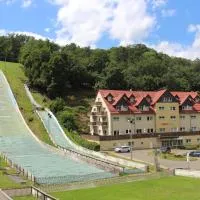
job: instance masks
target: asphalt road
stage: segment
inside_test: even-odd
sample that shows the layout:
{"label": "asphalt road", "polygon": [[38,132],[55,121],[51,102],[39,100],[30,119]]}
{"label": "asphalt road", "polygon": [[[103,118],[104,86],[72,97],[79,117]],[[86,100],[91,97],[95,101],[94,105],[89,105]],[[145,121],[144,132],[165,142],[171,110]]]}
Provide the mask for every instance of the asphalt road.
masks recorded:
{"label": "asphalt road", "polygon": [[[195,161],[190,161],[188,164],[187,161],[176,161],[164,159],[160,159],[158,156],[158,160],[160,164],[160,165],[170,169],[179,168],[186,168],[190,167],[190,169],[196,170],[200,170],[200,158],[196,158],[198,159]],[[154,157],[152,153],[151,155],[152,150],[134,150],[133,153],[133,160],[143,161],[144,162],[154,164]],[[179,154],[183,154],[189,151],[187,150],[172,150],[173,153]],[[129,158],[131,157],[130,153],[121,153],[120,152],[120,156],[125,156],[123,157]],[[118,154],[119,154],[119,153],[115,153]]]}

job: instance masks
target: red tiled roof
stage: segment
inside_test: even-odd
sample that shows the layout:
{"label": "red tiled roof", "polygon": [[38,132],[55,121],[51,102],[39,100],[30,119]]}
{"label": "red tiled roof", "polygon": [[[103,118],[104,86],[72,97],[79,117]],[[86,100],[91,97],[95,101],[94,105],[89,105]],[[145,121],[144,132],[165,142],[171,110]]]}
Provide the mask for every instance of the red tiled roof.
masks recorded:
{"label": "red tiled roof", "polygon": [[[99,90],[99,92],[103,98],[107,106],[111,113],[122,114],[127,114],[131,112],[136,113],[141,113],[139,114],[146,113],[154,113],[154,105],[167,90],[163,89],[162,90],[154,91],[137,91],[117,90]],[[129,111],[123,112],[117,111],[115,107],[120,100],[123,96],[127,96],[127,98],[131,98],[129,97],[134,96],[136,101],[134,102],[136,103],[131,103],[128,101],[127,100],[127,105],[129,109]],[[180,106],[190,95],[193,99],[198,96],[198,93],[196,92],[188,92],[172,91],[174,92],[170,92],[174,97],[176,96],[179,98]],[[149,111],[140,111],[137,107],[142,100],[147,97],[148,95],[151,99],[151,103]],[[200,105],[199,103],[195,103],[193,107],[193,111],[196,112],[200,112]],[[109,95],[107,94],[111,94],[113,96],[113,100],[112,102],[108,102],[106,98]]]}

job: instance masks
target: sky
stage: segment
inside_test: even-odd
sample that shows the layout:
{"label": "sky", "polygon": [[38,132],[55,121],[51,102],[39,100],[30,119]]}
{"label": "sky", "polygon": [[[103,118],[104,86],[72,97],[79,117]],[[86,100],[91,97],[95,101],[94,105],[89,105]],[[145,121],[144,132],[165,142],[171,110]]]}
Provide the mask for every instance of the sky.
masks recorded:
{"label": "sky", "polygon": [[160,52],[166,53],[169,55],[187,58],[193,60],[200,57],[200,15],[199,11],[200,5],[200,0],[0,0],[0,35],[5,35],[10,33],[31,35],[38,39],[49,39],[61,45],[65,45],[73,42],[82,47],[89,46],[92,48],[106,48],[130,45],[139,43],[143,43],[149,47],[153,48]]}

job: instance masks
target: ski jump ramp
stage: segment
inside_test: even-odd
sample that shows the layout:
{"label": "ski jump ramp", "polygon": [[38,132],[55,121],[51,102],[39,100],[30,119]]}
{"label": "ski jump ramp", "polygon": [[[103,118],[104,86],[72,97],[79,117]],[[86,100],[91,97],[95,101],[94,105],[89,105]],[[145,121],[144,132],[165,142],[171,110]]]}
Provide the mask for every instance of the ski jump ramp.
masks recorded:
{"label": "ski jump ramp", "polygon": [[18,107],[17,103],[12,92],[8,83],[3,73],[0,70],[0,153],[3,155],[13,163],[29,173],[33,176],[35,181],[40,184],[59,184],[78,181],[92,180],[112,177],[117,175],[106,171],[105,171],[87,163],[75,160],[66,155],[55,148],[49,146],[39,141],[31,131],[25,122]]}

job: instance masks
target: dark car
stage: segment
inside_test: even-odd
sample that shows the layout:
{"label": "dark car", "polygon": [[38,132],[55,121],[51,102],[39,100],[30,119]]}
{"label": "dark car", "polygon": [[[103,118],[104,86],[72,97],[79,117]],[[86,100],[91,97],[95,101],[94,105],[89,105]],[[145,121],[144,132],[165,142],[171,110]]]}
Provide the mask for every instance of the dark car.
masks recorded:
{"label": "dark car", "polygon": [[170,153],[171,152],[171,148],[169,147],[161,147],[159,151],[159,152],[164,153]]}
{"label": "dark car", "polygon": [[194,157],[200,157],[200,151],[193,151],[189,153],[189,156]]}

